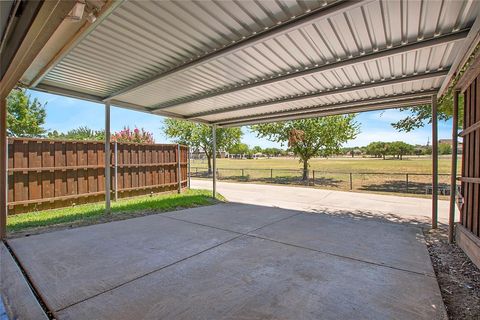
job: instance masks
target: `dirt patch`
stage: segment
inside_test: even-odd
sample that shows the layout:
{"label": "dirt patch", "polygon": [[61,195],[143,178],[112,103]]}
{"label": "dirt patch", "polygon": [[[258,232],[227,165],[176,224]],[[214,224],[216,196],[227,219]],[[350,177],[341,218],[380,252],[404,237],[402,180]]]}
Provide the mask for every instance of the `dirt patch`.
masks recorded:
{"label": "dirt patch", "polygon": [[443,228],[435,230],[425,230],[425,237],[435,273],[437,277],[443,299],[449,318],[454,320],[467,319],[480,319],[480,270],[475,266],[464,252],[455,244],[448,244],[447,230]]}

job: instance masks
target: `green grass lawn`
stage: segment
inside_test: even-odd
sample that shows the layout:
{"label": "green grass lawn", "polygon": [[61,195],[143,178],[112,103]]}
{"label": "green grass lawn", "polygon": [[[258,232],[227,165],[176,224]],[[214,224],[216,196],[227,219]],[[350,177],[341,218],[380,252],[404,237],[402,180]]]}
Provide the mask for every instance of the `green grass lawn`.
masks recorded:
{"label": "green grass lawn", "polygon": [[[350,172],[354,173],[365,172],[406,173],[423,173],[427,174],[431,173],[432,161],[430,157],[421,156],[423,157],[407,157],[403,160],[391,159],[387,159],[363,158],[359,157],[355,158],[345,157],[322,159],[312,159],[310,162],[310,170],[316,170],[330,172]],[[256,168],[261,169],[301,169],[302,166],[298,159],[290,158],[261,158],[259,159],[217,159],[217,167],[227,169],[252,169]],[[450,156],[441,156],[439,160],[439,173],[450,174]],[[203,168],[207,166],[206,160],[191,160],[191,167]]]}
{"label": "green grass lawn", "polygon": [[[425,197],[429,197],[426,189],[431,185],[432,159],[427,156],[410,156],[403,159],[385,159],[356,157],[356,158],[347,157],[311,159],[309,167],[310,171],[308,183],[302,180],[302,165],[298,159],[292,158],[229,159],[218,159],[217,165],[218,171],[218,179],[234,181],[298,185],[308,185],[323,189],[348,190],[363,192],[391,194]],[[439,180],[440,188],[448,188],[450,181],[450,156],[440,156],[439,163]],[[206,171],[207,163],[203,160],[193,160],[191,164],[193,177],[207,177]]]}
{"label": "green grass lawn", "polygon": [[[186,190],[181,194],[172,193],[138,197],[120,200],[111,204],[111,214],[107,215],[104,212],[104,203],[99,203],[80,205],[72,207],[21,214],[9,216],[7,220],[7,230],[10,232],[16,232],[28,229],[48,226],[81,223],[82,225],[112,220],[117,220],[128,217],[175,210],[184,208],[188,208],[213,204],[218,202],[211,197],[211,191],[203,190]],[[225,200],[220,195],[219,200]]]}

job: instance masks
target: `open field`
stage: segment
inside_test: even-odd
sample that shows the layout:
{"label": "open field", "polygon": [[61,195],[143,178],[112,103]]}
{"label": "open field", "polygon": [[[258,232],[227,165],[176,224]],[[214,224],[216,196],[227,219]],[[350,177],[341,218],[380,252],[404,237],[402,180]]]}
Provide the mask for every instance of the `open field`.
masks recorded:
{"label": "open field", "polygon": [[58,209],[27,213],[9,216],[7,222],[7,230],[10,232],[17,232],[26,230],[35,233],[44,229],[43,227],[49,227],[56,226],[60,228],[69,227],[76,225],[85,225],[117,220],[154,213],[201,206],[218,202],[212,198],[210,191],[202,190],[186,190],[180,194],[174,193],[143,196],[126,199],[122,199],[116,202],[111,202],[111,214],[104,214],[105,207],[104,203],[97,203],[74,206]]}
{"label": "open field", "polygon": [[[410,173],[414,173],[431,174],[432,161],[431,157],[421,157],[410,157],[403,160],[366,158],[354,158],[346,157],[322,159],[314,159],[310,161],[310,170],[315,170],[329,172],[336,172],[357,173],[361,172]],[[261,158],[259,159],[247,159],[243,160],[237,159],[217,159],[217,167],[221,169],[297,169],[301,170],[302,166],[297,158]],[[439,173],[450,174],[450,156],[441,156],[439,160]],[[191,160],[191,166],[205,168],[207,164],[206,160]]]}
{"label": "open field", "polygon": [[[358,158],[341,157],[343,158],[319,159],[313,159],[310,163],[308,182],[302,181],[302,167],[298,160],[293,158],[268,158],[238,160],[234,159],[218,159],[217,163],[218,173],[218,178],[222,180],[300,185],[308,185],[326,189],[359,191],[360,192],[387,193],[395,193],[399,195],[415,195],[421,197],[429,197],[431,192],[431,157],[410,157],[403,160],[390,159]],[[449,194],[449,188],[450,156],[442,156],[439,161],[439,179],[440,195],[444,197]],[[208,177],[206,160],[192,160],[191,165],[192,175],[196,177]]]}

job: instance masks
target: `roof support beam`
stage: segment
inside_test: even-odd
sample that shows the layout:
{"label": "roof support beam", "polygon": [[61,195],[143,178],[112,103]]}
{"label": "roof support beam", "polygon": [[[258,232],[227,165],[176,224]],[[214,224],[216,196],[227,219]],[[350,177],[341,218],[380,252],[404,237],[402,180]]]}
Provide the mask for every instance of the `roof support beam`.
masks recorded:
{"label": "roof support beam", "polygon": [[41,6],[30,26],[29,30],[24,37],[22,42],[16,51],[15,55],[7,67],[6,71],[0,82],[0,99],[5,98],[21,77],[44,46],[75,4],[75,0],[53,0],[42,2]]}
{"label": "roof support beam", "polygon": [[[44,84],[40,84],[36,87],[30,89],[32,90],[39,91],[63,96],[70,97],[82,100],[87,101],[99,103],[103,103],[103,98],[99,96],[82,93],[75,91]],[[151,110],[143,106],[138,105],[115,100],[111,100],[110,103],[112,105],[124,108],[147,113],[152,114]],[[182,115],[166,111],[156,112],[155,115],[164,116],[173,118],[184,119]],[[198,120],[195,122],[207,123],[209,122]]]}
{"label": "roof support beam", "polygon": [[190,61],[180,66],[165,72],[161,72],[147,79],[126,87],[105,98],[105,100],[110,100],[127,93],[145,87],[153,82],[165,79],[179,72],[183,72],[208,62],[213,61],[242,49],[253,46],[284,34],[294,29],[301,28],[344,11],[357,7],[370,0],[359,0],[345,1],[341,0],[327,6],[281,24],[263,32],[251,36],[245,40],[241,40],[229,46],[208,53],[202,57]]}
{"label": "roof support beam", "polygon": [[309,114],[317,112],[325,112],[337,109],[355,108],[375,104],[389,103],[394,102],[400,105],[405,101],[411,101],[414,99],[425,99],[426,96],[429,100],[433,93],[438,92],[435,90],[429,90],[423,92],[402,94],[383,97],[381,98],[375,98],[338,103],[313,106],[295,110],[288,110],[263,114],[250,115],[231,119],[223,119],[215,121],[215,123],[219,123],[223,125],[241,121],[254,121],[260,119],[265,119],[282,117],[293,116],[298,116],[304,114]]}
{"label": "roof support beam", "polygon": [[262,101],[220,109],[212,110],[201,112],[185,117],[187,119],[197,119],[205,116],[230,112],[274,105],[287,102],[295,102],[308,100],[313,98],[317,98],[327,96],[361,90],[371,89],[389,85],[392,85],[415,81],[437,78],[438,77],[445,76],[448,72],[448,68],[447,70],[443,70],[408,76],[386,80],[380,80],[372,83],[362,84],[334,89],[310,94],[306,94],[289,97],[284,97],[266,102]]}
{"label": "roof support beam", "polygon": [[245,83],[237,86],[201,95],[202,94],[178,101],[164,103],[150,107],[153,109],[164,109],[174,107],[186,103],[197,101],[253,88],[260,86],[273,84],[279,82],[301,78],[310,75],[348,66],[355,64],[365,63],[369,61],[390,57],[401,54],[406,52],[419,50],[437,46],[464,39],[468,34],[468,30],[463,30],[453,33],[427,39],[421,41],[384,49],[379,51],[334,62],[291,73],[264,80]]}
{"label": "roof support beam", "polygon": [[229,123],[218,123],[219,127],[235,127],[255,124],[282,121],[310,118],[353,113],[387,109],[413,106],[421,104],[427,104],[431,102],[431,96],[425,96],[427,97],[419,98],[407,99],[399,101],[381,102],[373,102],[369,104],[362,105],[358,105],[355,107],[343,107],[335,108],[325,111],[306,112],[299,115],[279,116],[266,118],[262,117],[261,119],[241,121]]}
{"label": "roof support beam", "polygon": [[99,25],[100,25],[103,20],[119,6],[123,3],[123,0],[119,0],[115,1],[107,1],[105,4],[97,14],[98,16],[93,24],[88,21],[84,21],[83,24],[75,34],[73,38],[46,64],[34,78],[28,86],[34,87],[38,85],[43,79],[46,75],[49,72],[77,45]]}

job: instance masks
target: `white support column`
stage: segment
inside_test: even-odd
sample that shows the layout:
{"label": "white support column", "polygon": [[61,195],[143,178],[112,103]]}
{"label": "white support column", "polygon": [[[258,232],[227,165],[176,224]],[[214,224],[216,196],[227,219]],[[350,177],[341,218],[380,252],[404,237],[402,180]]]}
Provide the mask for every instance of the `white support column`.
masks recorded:
{"label": "white support column", "polygon": [[213,183],[213,190],[212,195],[213,193],[213,198],[216,199],[216,154],[216,126],[214,123],[212,126],[212,135],[213,153],[212,157],[213,163],[212,162],[213,168],[212,181]]}
{"label": "white support column", "polygon": [[459,91],[454,91],[452,129],[452,147],[451,170],[450,198],[449,218],[448,235],[449,244],[454,242],[454,225],[455,221],[456,199],[456,179],[457,161],[458,139],[458,105]]}
{"label": "white support column", "polygon": [[110,103],[108,100],[105,104],[105,213],[110,213],[111,211],[111,170],[110,143],[110,139],[111,135],[110,130]]}
{"label": "white support column", "polygon": [[435,94],[432,97],[432,229],[436,229],[438,220],[438,125],[437,102],[437,98]]}
{"label": "white support column", "polygon": [[118,145],[117,141],[115,141],[114,148],[114,183],[115,181],[114,190],[115,188],[114,200],[117,201],[118,199]]}
{"label": "white support column", "polygon": [[7,149],[8,147],[6,130],[7,124],[6,117],[7,119],[7,106],[6,97],[1,96],[0,99],[0,177],[1,175],[0,182],[0,241],[6,238],[7,209],[7,176]]}

